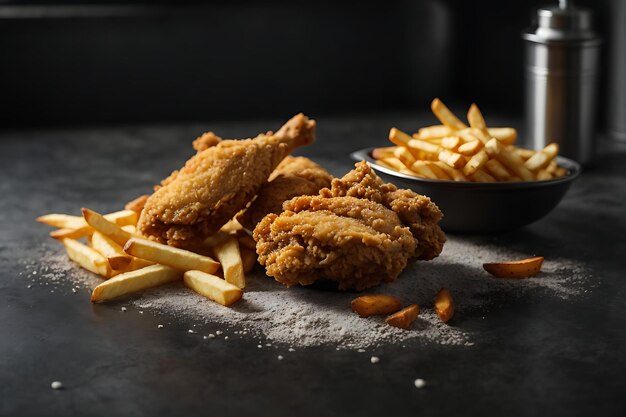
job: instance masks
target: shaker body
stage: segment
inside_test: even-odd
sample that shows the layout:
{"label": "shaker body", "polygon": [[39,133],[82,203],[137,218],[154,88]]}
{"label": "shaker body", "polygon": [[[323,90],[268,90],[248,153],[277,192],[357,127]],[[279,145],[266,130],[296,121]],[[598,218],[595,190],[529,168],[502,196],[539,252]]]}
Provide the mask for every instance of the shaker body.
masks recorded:
{"label": "shaker body", "polygon": [[563,42],[541,42],[526,41],[525,93],[526,126],[527,138],[525,145],[538,150],[555,141],[560,147],[560,153],[577,161],[584,165],[590,163],[594,154],[596,109],[597,105],[599,42],[567,44]]}

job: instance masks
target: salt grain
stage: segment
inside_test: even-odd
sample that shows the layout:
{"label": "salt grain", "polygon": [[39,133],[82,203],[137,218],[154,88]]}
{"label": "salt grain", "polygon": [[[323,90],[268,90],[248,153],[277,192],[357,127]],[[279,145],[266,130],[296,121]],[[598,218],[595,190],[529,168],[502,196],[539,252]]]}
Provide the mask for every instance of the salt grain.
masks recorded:
{"label": "salt grain", "polygon": [[119,309],[123,312],[126,312],[127,310],[127,308],[125,307],[121,307],[121,309]]}
{"label": "salt grain", "polygon": [[415,379],[414,384],[416,388],[420,389],[424,387],[425,387],[426,383],[423,379],[419,378],[417,379]]}
{"label": "salt grain", "polygon": [[370,358],[370,362],[373,364],[376,364],[380,362],[380,358],[375,356],[373,356]]}
{"label": "salt grain", "polygon": [[61,381],[53,381],[51,384],[51,388],[55,390],[59,390],[63,388],[63,385]]}
{"label": "salt grain", "polygon": [[282,355],[278,355],[277,358],[279,360],[283,360],[283,356]]}
{"label": "salt grain", "polygon": [[157,327],[158,328],[160,329],[164,327],[162,324],[158,324]]}

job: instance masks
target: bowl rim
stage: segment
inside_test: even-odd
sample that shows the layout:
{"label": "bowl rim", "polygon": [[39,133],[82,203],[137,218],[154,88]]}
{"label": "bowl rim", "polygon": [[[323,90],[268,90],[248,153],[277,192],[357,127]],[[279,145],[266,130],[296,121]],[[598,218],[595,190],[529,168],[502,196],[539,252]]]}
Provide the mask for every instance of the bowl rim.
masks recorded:
{"label": "bowl rim", "polygon": [[568,170],[568,174],[564,176],[557,178],[545,180],[525,181],[487,182],[477,182],[446,180],[437,180],[429,179],[402,173],[378,164],[376,160],[371,157],[371,152],[377,147],[368,147],[352,152],[349,156],[356,161],[366,161],[375,170],[397,178],[433,186],[442,185],[453,188],[474,189],[507,189],[551,186],[572,181],[578,177],[582,171],[581,165],[577,162],[568,158],[560,156],[556,157],[557,163]]}

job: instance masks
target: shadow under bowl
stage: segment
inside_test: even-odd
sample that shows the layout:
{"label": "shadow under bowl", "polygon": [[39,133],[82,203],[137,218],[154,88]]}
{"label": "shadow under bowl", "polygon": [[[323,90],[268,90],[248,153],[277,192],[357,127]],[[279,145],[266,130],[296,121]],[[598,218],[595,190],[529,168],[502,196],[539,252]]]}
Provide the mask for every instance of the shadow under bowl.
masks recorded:
{"label": "shadow under bowl", "polygon": [[563,157],[557,157],[556,162],[569,172],[563,177],[542,181],[481,183],[426,179],[398,172],[379,164],[371,157],[372,147],[352,152],[351,158],[357,161],[366,160],[384,181],[392,182],[400,188],[410,189],[420,194],[430,197],[445,214],[440,226],[444,231],[456,233],[492,233],[512,230],[529,224],[542,218],[555,208],[566,193],[572,182],[580,175],[581,167],[577,162]]}

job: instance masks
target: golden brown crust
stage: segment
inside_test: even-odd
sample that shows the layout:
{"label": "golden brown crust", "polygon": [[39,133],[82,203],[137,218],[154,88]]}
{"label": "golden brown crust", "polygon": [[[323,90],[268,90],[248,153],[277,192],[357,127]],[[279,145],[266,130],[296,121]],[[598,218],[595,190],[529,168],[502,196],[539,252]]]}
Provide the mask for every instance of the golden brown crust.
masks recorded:
{"label": "golden brown crust", "polygon": [[300,196],[284,202],[284,212],[279,215],[269,214],[258,224],[254,231],[260,263],[266,266],[267,274],[289,287],[295,284],[308,285],[319,279],[326,278],[337,281],[340,289],[362,290],[386,282],[393,281],[406,266],[415,249],[415,242],[408,228],[404,227],[395,213],[373,201],[351,197],[327,198],[316,196]]}

